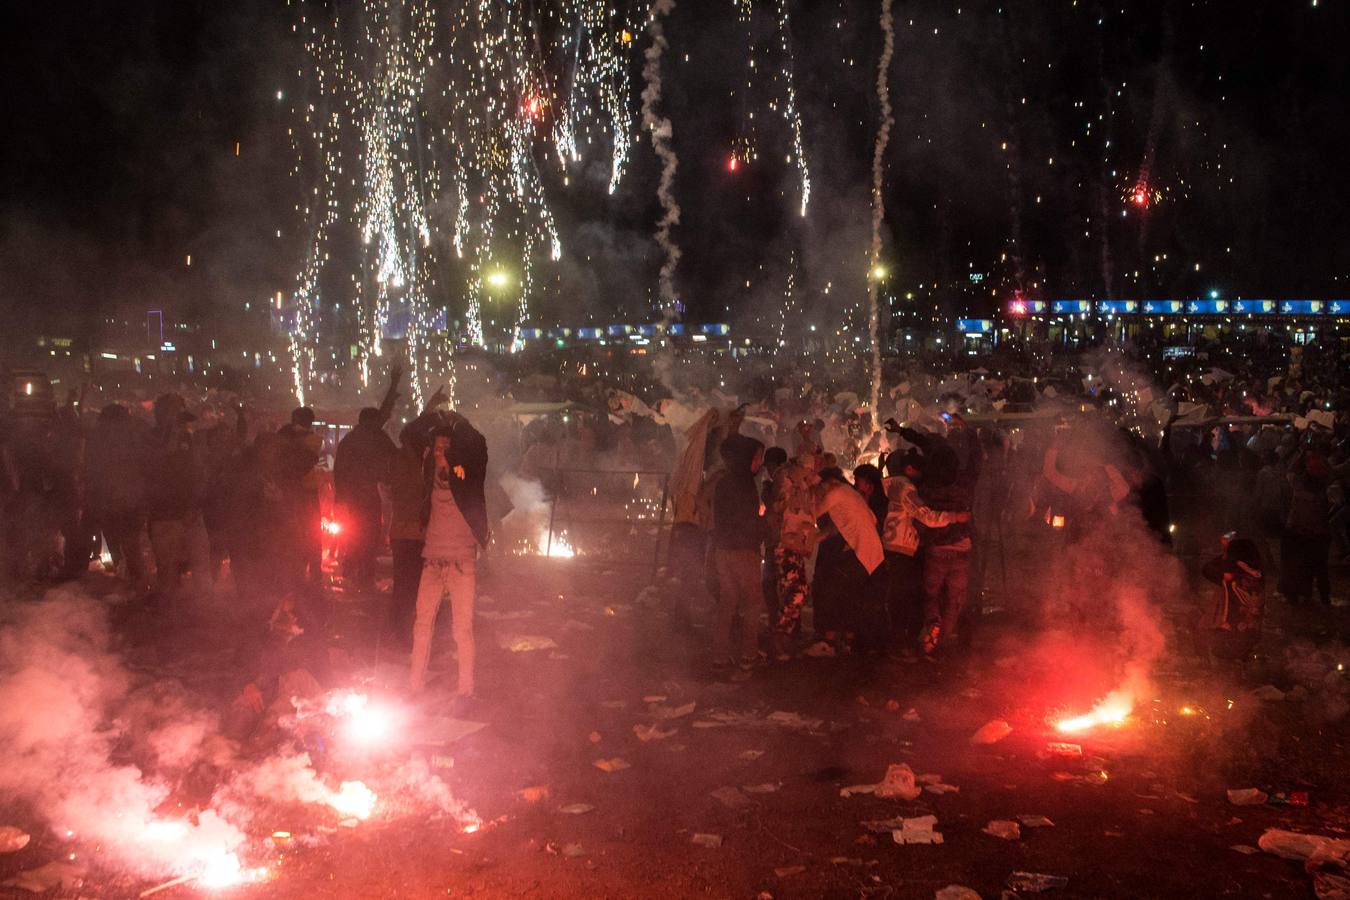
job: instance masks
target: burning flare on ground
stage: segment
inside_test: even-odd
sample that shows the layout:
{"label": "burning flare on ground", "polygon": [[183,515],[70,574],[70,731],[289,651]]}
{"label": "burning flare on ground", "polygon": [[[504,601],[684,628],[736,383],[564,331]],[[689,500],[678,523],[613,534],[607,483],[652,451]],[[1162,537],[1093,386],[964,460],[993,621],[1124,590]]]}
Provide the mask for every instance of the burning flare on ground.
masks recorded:
{"label": "burning flare on ground", "polygon": [[554,558],[573,558],[578,554],[568,540],[565,532],[552,535],[551,540],[549,535],[546,531],[538,541],[539,554]]}
{"label": "burning flare on ground", "polygon": [[378,703],[372,704],[366,694],[348,691],[334,694],[329,697],[325,709],[329,716],[344,722],[343,731],[346,737],[355,742],[367,745],[386,741],[396,730],[398,716],[394,710]]}
{"label": "burning flare on ground", "polygon": [[1055,728],[1061,732],[1074,733],[1086,731],[1102,725],[1119,726],[1127,720],[1134,707],[1134,700],[1126,691],[1115,691],[1097,704],[1092,711],[1086,714],[1070,718],[1062,719],[1055,723]]}
{"label": "burning flare on ground", "polygon": [[327,801],[332,808],[343,815],[362,820],[367,819],[373,814],[377,799],[375,794],[361,781],[342,782],[339,790],[330,794]]}

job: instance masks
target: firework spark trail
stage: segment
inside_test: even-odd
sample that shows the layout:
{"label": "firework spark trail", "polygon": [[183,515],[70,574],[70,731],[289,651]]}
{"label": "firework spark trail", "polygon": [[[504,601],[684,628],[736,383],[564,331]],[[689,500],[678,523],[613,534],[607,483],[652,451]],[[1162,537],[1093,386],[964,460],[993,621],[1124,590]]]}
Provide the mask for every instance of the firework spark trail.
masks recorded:
{"label": "firework spark trail", "polygon": [[881,350],[879,330],[880,319],[879,304],[881,240],[881,227],[885,210],[882,189],[884,156],[894,120],[889,95],[889,71],[894,49],[894,34],[892,18],[892,0],[883,0],[880,23],[884,34],[884,46],[879,65],[876,85],[881,111],[880,122],[875,144],[872,166],[872,224],[870,262],[868,279],[869,333],[871,344],[871,385],[870,398],[873,428],[877,429],[881,383]]}
{"label": "firework spark trail", "polygon": [[784,54],[783,72],[785,97],[784,116],[792,132],[793,159],[799,171],[801,200],[800,215],[805,218],[810,198],[811,188],[810,175],[802,137],[802,121],[796,102],[794,62],[792,51],[788,0],[778,0],[778,18],[780,37]]}
{"label": "firework spark trail", "polygon": [[662,95],[661,58],[668,44],[664,34],[662,21],[675,6],[674,0],[655,0],[648,23],[648,32],[653,44],[646,50],[643,71],[645,86],[641,96],[643,124],[650,131],[653,148],[663,165],[657,193],[664,213],[658,223],[656,238],[666,255],[659,276],[659,294],[663,317],[668,321],[676,316],[678,309],[678,296],[674,286],[674,274],[681,252],[671,237],[671,227],[680,221],[680,209],[672,192],[678,161],[671,142],[673,132],[670,120],[657,112]]}
{"label": "firework spark trail", "polygon": [[[310,238],[286,315],[295,317],[290,342],[296,394],[304,399],[319,382],[331,383],[348,361],[319,335],[351,333],[358,348],[351,366],[366,384],[384,343],[405,319],[409,350],[423,355],[408,365],[415,393],[449,363],[448,352],[433,338],[446,297],[459,293],[441,280],[452,270],[468,284],[460,315],[470,343],[486,346],[486,324],[510,330],[525,321],[539,278],[532,266],[561,258],[561,241],[539,169],[545,160],[560,167],[564,185],[570,184],[569,168],[596,146],[613,153],[606,185],[615,192],[636,138],[629,62],[635,47],[628,13],[605,0],[563,0],[547,9],[481,0],[448,5],[429,0],[353,0],[342,5],[290,0],[306,53],[291,94],[293,173],[304,192],[296,206]],[[515,274],[521,295],[499,316],[484,285],[488,272],[503,267]],[[552,60],[565,60],[571,77],[550,71]],[[359,247],[344,246],[348,224],[362,242]]]}

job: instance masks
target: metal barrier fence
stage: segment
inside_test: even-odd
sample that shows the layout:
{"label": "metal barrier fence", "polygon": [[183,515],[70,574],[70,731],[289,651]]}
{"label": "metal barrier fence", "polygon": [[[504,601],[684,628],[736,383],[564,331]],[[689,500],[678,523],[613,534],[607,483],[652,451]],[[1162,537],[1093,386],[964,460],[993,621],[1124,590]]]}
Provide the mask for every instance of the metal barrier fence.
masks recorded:
{"label": "metal barrier fence", "polygon": [[629,470],[561,469],[551,472],[547,484],[551,494],[546,538],[540,541],[542,555],[555,558],[568,558],[589,564],[612,566],[650,566],[653,576],[658,568],[667,530],[667,508],[669,504],[670,473],[650,470]]}

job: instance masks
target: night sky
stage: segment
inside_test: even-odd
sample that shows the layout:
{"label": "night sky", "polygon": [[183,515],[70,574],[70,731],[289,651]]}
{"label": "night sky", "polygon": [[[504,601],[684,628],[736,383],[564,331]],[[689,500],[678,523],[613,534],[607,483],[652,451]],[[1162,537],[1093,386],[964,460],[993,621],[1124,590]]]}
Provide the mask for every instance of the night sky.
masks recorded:
{"label": "night sky", "polygon": [[[887,291],[925,311],[986,311],[1017,287],[1043,297],[1192,295],[1214,289],[1226,296],[1343,297],[1350,293],[1350,176],[1347,172],[1347,15],[1342,2],[1115,2],[1044,0],[999,5],[926,0],[895,5],[896,48],[889,84],[896,120],[885,164]],[[290,176],[292,108],[274,95],[293,92],[300,45],[290,32],[297,10],[281,2],[130,2],[107,4],[6,4],[1,25],[11,41],[2,61],[8,98],[0,218],[0,295],[10,322],[175,302],[194,315],[235,309],[293,287],[309,238],[294,206],[305,187]],[[775,4],[757,0],[749,22],[738,20],[734,3],[683,0],[666,24],[665,101],[680,162],[675,191],[684,216],[674,235],[684,253],[676,279],[692,320],[769,321],[791,268],[809,318],[824,323],[860,291],[867,258],[871,150],[878,114],[874,80],[880,50],[879,3],[793,2],[791,41],[813,196],[808,218],[798,217],[796,172],[784,162],[791,135],[774,109],[775,69],[787,64],[775,40]],[[653,241],[657,166],[645,134],[639,132],[630,172],[612,197],[597,164],[567,186],[544,179],[566,254],[561,264],[538,263],[540,321],[639,317],[652,296],[661,257]],[[759,159],[730,173],[727,161],[738,139],[753,141]],[[1151,203],[1142,211],[1128,200],[1145,166]],[[637,111],[641,53],[633,54],[631,103]],[[463,301],[457,284],[446,283],[442,300],[454,310]],[[749,50],[754,49],[758,78],[745,88]]]}

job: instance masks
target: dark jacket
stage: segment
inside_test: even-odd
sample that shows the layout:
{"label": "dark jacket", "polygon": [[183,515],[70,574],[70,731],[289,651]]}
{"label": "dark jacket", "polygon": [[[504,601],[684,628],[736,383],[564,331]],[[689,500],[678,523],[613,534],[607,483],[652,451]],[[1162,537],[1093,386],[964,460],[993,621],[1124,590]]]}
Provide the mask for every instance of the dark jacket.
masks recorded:
{"label": "dark jacket", "polygon": [[201,512],[205,486],[205,466],[201,449],[191,433],[180,423],[159,427],[151,433],[146,458],[146,497],[148,516],[151,521],[179,519]]}
{"label": "dark jacket", "polygon": [[389,480],[389,470],[396,448],[388,434],[376,424],[366,423],[355,426],[337,445],[333,472],[335,496],[339,503],[349,504],[365,502],[379,502],[377,485]]}
{"label": "dark jacket", "polygon": [[759,441],[744,435],[732,434],[721,443],[720,452],[726,467],[725,474],[718,480],[713,497],[713,545],[715,549],[730,550],[757,550],[762,546],[766,531],[764,518],[760,514],[761,501],[752,470],[753,459],[764,445]]}
{"label": "dark jacket", "polygon": [[[919,486],[919,493],[925,505],[940,512],[971,512],[973,507],[974,487],[982,464],[982,455],[977,448],[965,447],[969,452],[964,465],[958,453],[947,440],[938,435],[922,434],[904,428],[901,435],[922,448],[924,461],[924,477]],[[934,529],[920,525],[921,544],[924,548],[953,547],[969,547],[972,535],[971,523],[966,521]]]}
{"label": "dark jacket", "polygon": [[[490,538],[485,498],[484,485],[488,461],[488,452],[485,438],[463,416],[455,416],[450,424],[433,427],[426,445],[430,447],[436,433],[448,433],[451,441],[446,461],[452,472],[458,469],[463,470],[463,479],[456,473],[450,480],[451,491],[457,506],[481,546],[486,546]],[[434,454],[427,453],[423,466],[424,501],[421,520],[424,528],[430,518],[431,493],[435,472]],[[435,418],[425,417],[431,423]]]}

